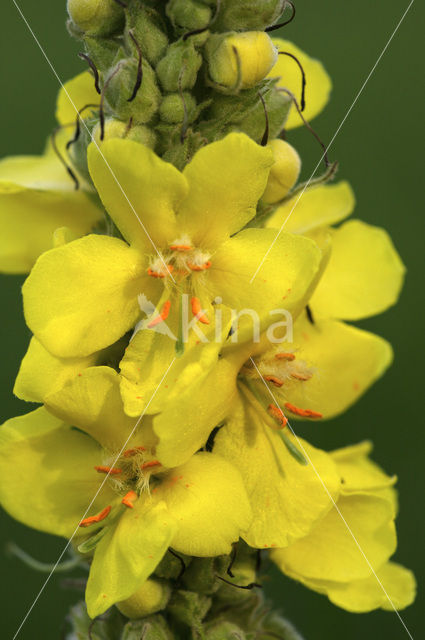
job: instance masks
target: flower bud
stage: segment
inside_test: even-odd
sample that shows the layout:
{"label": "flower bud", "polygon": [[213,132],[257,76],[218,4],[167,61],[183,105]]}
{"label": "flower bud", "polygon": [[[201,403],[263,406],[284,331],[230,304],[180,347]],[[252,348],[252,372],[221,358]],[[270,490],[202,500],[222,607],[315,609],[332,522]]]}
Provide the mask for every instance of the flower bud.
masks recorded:
{"label": "flower bud", "polygon": [[187,122],[190,123],[196,118],[197,112],[195,99],[189,92],[184,92],[181,94],[170,94],[164,97],[159,109],[159,115],[162,121],[172,124],[177,123],[182,123],[187,117]]}
{"label": "flower bud", "polygon": [[128,618],[133,619],[142,618],[160,611],[166,607],[171,593],[171,588],[168,583],[162,580],[150,578],[141,585],[141,586],[132,596],[125,600],[117,603],[118,609]]}
{"label": "flower bud", "polygon": [[[211,622],[205,626],[205,640],[221,640],[229,638],[232,638],[240,640],[246,640],[247,636],[243,630],[235,624],[231,622],[221,620],[219,621]],[[250,633],[250,637],[252,637]]]}
{"label": "flower bud", "polygon": [[206,45],[206,53],[210,77],[216,84],[228,89],[245,89],[252,88],[265,78],[276,62],[278,53],[270,38],[265,32],[231,33],[223,35],[216,34],[210,37]]}
{"label": "flower bud", "polygon": [[[168,39],[162,28],[162,21],[158,12],[154,9],[148,6],[144,6],[140,3],[132,3],[128,9],[128,25],[132,32],[141,49],[143,57],[147,59],[149,63],[155,65],[164,54],[168,44]],[[126,43],[131,46],[134,45],[126,28],[125,39]]]}
{"label": "flower bud", "polygon": [[118,30],[124,21],[124,15],[123,8],[114,0],[68,0],[67,8],[70,17],[76,27],[87,35],[106,36],[111,34]]}
{"label": "flower bud", "polygon": [[214,31],[226,31],[235,30],[239,31],[252,30],[262,31],[277,20],[284,10],[285,0],[222,0],[219,14],[213,26]]}
{"label": "flower bud", "polygon": [[132,117],[135,124],[144,124],[150,121],[157,110],[161,96],[156,83],[155,73],[147,61],[143,60],[142,67],[143,76],[141,84],[134,99],[130,102],[129,99],[133,93],[137,77],[137,61],[133,58],[127,58],[118,62],[115,68],[110,74],[106,82],[105,96],[112,109],[119,118],[123,120],[128,120]]}
{"label": "flower bud", "polygon": [[93,139],[99,146],[104,141],[113,138],[126,138],[143,144],[151,148],[155,148],[156,138],[154,131],[148,127],[143,125],[134,125],[129,127],[129,123],[113,118],[109,118],[105,120],[103,141],[101,139],[101,127],[99,122],[93,131]]}
{"label": "flower bud", "polygon": [[156,68],[156,73],[163,88],[168,92],[176,92],[193,88],[195,84],[200,67],[202,63],[202,57],[196,50],[191,40],[186,41],[180,40],[169,47],[164,58],[161,59]]}
{"label": "flower bud", "polygon": [[167,5],[166,10],[167,15],[175,28],[188,31],[205,28],[209,25],[212,15],[212,10],[202,2],[197,0],[170,0]]}
{"label": "flower bud", "polygon": [[296,183],[298,179],[301,168],[301,160],[299,155],[295,149],[288,143],[279,139],[274,139],[267,146],[272,149],[274,157],[274,163],[271,168],[267,185],[264,193],[262,197],[263,202],[270,204],[276,203],[285,197]]}

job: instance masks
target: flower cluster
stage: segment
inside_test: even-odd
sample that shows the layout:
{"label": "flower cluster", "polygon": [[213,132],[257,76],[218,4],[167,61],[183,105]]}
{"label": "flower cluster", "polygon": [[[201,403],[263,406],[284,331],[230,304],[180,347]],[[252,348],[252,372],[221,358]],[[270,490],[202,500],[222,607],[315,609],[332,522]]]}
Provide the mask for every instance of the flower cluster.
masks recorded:
{"label": "flower cluster", "polygon": [[9,158],[0,163],[0,269],[10,273],[30,272],[23,288],[25,318],[33,335],[13,388],[19,398],[42,405],[36,410],[8,421],[0,430],[0,500],[11,516],[36,529],[71,538],[77,554],[91,562],[85,600],[92,619],[116,604],[127,617],[140,618],[168,607],[181,613],[179,580],[166,564],[184,558],[194,584],[201,574],[194,569],[201,558],[217,562],[207,596],[230,587],[215,580],[226,575],[222,556],[236,555],[233,579],[249,586],[255,582],[254,551],[263,549],[284,573],[323,594],[340,607],[357,612],[408,606],[414,598],[415,582],[411,572],[389,560],[395,550],[396,478],[388,476],[369,458],[371,444],[365,442],[327,453],[299,438],[303,419],[320,423],[347,410],[392,363],[392,347],[383,339],[350,323],[381,312],[396,303],[404,277],[404,267],[386,231],[357,220],[345,221],[354,209],[354,195],[347,182],[297,187],[301,164],[298,154],[279,134],[302,124],[293,95],[300,92],[300,64],[308,79],[304,116],[311,120],[327,103],[331,85],[323,66],[287,41],[270,37],[264,30],[277,21],[287,2],[176,0],[165,2],[68,1],[71,32],[84,40],[91,69],[68,82],[59,94],[57,112],[59,131],[42,157]]}

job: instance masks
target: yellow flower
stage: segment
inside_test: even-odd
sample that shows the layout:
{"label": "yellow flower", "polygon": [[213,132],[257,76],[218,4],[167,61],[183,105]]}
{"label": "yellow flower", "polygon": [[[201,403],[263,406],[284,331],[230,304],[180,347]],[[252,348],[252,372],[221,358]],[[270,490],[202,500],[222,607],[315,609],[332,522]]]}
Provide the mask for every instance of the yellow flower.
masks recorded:
{"label": "yellow flower", "polygon": [[413,602],[415,595],[415,579],[411,572],[398,564],[388,561],[396,547],[394,520],[397,510],[396,495],[392,487],[397,478],[389,477],[367,457],[372,447],[369,442],[334,451],[331,455],[337,466],[341,482],[341,493],[336,507],[328,513],[305,538],[286,548],[274,550],[271,557],[283,572],[314,590],[327,595],[334,604],[353,612],[366,612],[378,608],[390,610],[404,608]]}
{"label": "yellow flower", "polygon": [[[288,52],[297,58],[302,66],[307,79],[306,92],[306,104],[303,115],[308,122],[322,111],[328,102],[332,85],[329,77],[321,62],[310,57],[290,41],[279,38],[271,38],[279,52]],[[295,60],[285,55],[279,55],[276,63],[267,77],[280,78],[276,86],[288,89],[295,97],[300,106],[301,77],[300,70]],[[291,129],[304,125],[294,106],[291,106],[289,116],[285,125],[285,129]]]}
{"label": "yellow flower", "polygon": [[[37,529],[69,538],[77,528],[76,545],[86,541],[88,533],[96,536],[87,543],[95,550],[86,592],[88,610],[91,617],[98,616],[113,604],[127,599],[137,592],[170,547],[183,554],[207,557],[231,553],[231,545],[251,523],[251,510],[239,472],[227,461],[214,453],[200,452],[185,464],[173,469],[164,468],[155,456],[156,439],[152,432],[150,420],[145,418],[130,437],[136,422],[123,414],[117,372],[107,367],[95,367],[87,369],[59,392],[49,397],[47,407],[54,417],[43,408],[9,421],[0,430],[0,499],[5,509],[16,519]],[[96,494],[96,499],[88,515],[83,515]],[[110,476],[100,491],[101,483],[109,470]]]}
{"label": "yellow flower", "polygon": [[[89,150],[89,164],[92,177],[106,208],[125,239],[90,235],[42,254],[24,286],[24,305],[27,322],[37,338],[52,354],[63,357],[82,357],[110,345],[135,326],[140,316],[138,297],[142,293],[155,304],[161,317],[177,318],[182,293],[187,293],[203,309],[208,309],[219,296],[224,305],[234,309],[253,308],[264,322],[273,322],[267,317],[270,309],[279,308],[283,291],[292,290],[285,302],[286,308],[295,314],[303,308],[306,294],[319,268],[321,253],[311,240],[287,234],[281,236],[262,268],[262,278],[248,284],[257,266],[270,246],[275,232],[265,229],[249,229],[239,231],[255,214],[257,202],[264,190],[272,161],[271,152],[257,145],[243,134],[231,134],[224,139],[206,146],[197,153],[182,173],[156,156],[150,149],[131,141],[114,139],[103,143],[102,150],[108,166],[93,145]],[[110,167],[117,180],[111,176]]]}
{"label": "yellow flower", "polygon": [[[58,228],[67,227],[75,238],[91,231],[103,218],[102,210],[96,204],[93,191],[80,176],[80,188],[76,191],[75,184],[60,161],[49,142],[43,156],[20,156],[5,158],[0,163],[0,223],[2,231],[0,238],[0,271],[8,273],[25,273],[29,271],[40,254],[54,246],[53,234]],[[76,121],[76,113],[66,95],[65,90],[69,92],[78,109],[93,101],[93,79],[88,72],[73,78],[58,94],[57,118],[60,125],[69,125]],[[57,146],[65,157],[65,144],[72,136],[68,130],[61,131],[57,138]],[[97,103],[99,97],[95,93]]]}

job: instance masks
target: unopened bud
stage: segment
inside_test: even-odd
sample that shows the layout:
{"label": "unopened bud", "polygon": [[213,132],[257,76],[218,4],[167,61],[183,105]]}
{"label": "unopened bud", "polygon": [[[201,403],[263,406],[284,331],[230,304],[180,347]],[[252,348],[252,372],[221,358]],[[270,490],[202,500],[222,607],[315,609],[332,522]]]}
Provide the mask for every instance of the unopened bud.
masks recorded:
{"label": "unopened bud", "polygon": [[279,139],[275,139],[270,142],[268,146],[272,149],[274,158],[274,163],[271,168],[267,185],[261,200],[268,204],[272,204],[279,201],[285,197],[296,183],[298,179],[301,168],[301,159],[295,148],[285,141]]}
{"label": "unopened bud", "polygon": [[[248,637],[243,630],[235,624],[231,622],[223,621],[219,621],[215,622],[211,622],[205,626],[205,640],[221,640],[233,638],[239,640],[244,640]],[[249,637],[252,637],[250,633]]]}
{"label": "unopened bud", "polygon": [[102,128],[99,122],[93,131],[93,138],[97,145],[101,145],[103,141],[115,138],[126,138],[143,144],[151,148],[154,148],[156,141],[156,136],[153,130],[146,126],[142,125],[133,125],[114,118],[107,118],[103,128],[103,139],[102,136]]}
{"label": "unopened bud", "polygon": [[164,97],[159,109],[159,115],[162,121],[172,124],[177,123],[183,123],[186,119],[189,124],[196,118],[197,111],[195,98],[188,92],[184,92],[181,94],[170,94]]}
{"label": "unopened bud", "polygon": [[132,596],[125,600],[117,603],[118,608],[126,617],[133,619],[142,618],[160,611],[166,607],[171,593],[171,588],[166,581],[151,578],[144,582],[141,586]]}
{"label": "unopened bud", "polygon": [[89,35],[106,36],[111,34],[118,30],[124,21],[124,15],[123,8],[114,0],[68,0],[67,8],[70,17],[75,26],[85,34]]}
{"label": "unopened bud", "polygon": [[[164,54],[168,44],[168,38],[162,28],[162,21],[158,11],[141,3],[132,3],[128,9],[128,24],[134,37],[138,43],[141,49],[143,57],[147,59],[153,66]],[[130,46],[134,44],[129,36],[128,30],[126,30],[125,37],[126,43]]]}
{"label": "unopened bud", "polygon": [[180,40],[169,47],[164,58],[161,59],[156,68],[156,73],[163,88],[168,92],[177,92],[181,90],[185,90],[192,89],[195,84],[200,67],[202,63],[202,57],[196,50],[191,40],[184,41]]}
{"label": "unopened bud", "polygon": [[[163,616],[159,614],[160,615],[153,615],[140,620],[129,621],[125,626],[121,635],[119,635],[120,640],[172,640],[175,638]],[[117,631],[115,629],[107,638],[117,638]]]}
{"label": "unopened bud", "polygon": [[222,0],[220,10],[217,19],[214,23],[214,30],[219,31],[225,31],[236,30],[240,31],[249,30],[262,30],[276,21],[283,12],[285,5],[285,0]]}
{"label": "unopened bud", "polygon": [[170,0],[167,5],[166,10],[167,16],[169,17],[175,28],[188,31],[208,27],[212,17],[212,10],[201,1],[195,0]]}
{"label": "unopened bud", "polygon": [[267,33],[254,31],[242,33],[233,33],[222,35],[216,34],[210,37],[206,45],[206,51],[210,77],[218,85],[227,89],[247,89],[253,87],[266,77],[276,62],[278,53]]}
{"label": "unopened bud", "polygon": [[130,99],[134,94],[138,73],[138,64],[136,59],[130,58],[119,61],[109,77],[105,82],[106,86],[105,94],[108,102],[112,109],[119,118],[123,120],[128,120],[132,117],[135,124],[144,124],[150,121],[157,110],[160,101],[161,95],[156,83],[155,74],[149,63],[143,60],[142,67],[142,80],[136,94],[130,102]]}

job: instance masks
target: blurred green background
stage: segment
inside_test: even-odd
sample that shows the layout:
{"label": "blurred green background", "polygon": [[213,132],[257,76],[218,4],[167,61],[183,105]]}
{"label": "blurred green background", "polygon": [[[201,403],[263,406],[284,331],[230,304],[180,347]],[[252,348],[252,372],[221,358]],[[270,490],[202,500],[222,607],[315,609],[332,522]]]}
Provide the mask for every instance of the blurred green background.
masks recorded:
{"label": "blurred green background", "polygon": [[[423,381],[423,294],[424,250],[423,219],[420,203],[423,192],[423,142],[420,138],[424,95],[420,96],[422,32],[419,28],[421,8],[419,1],[414,4],[332,146],[330,157],[340,161],[340,177],[350,179],[357,196],[357,216],[372,224],[383,226],[389,231],[409,270],[400,304],[382,316],[363,322],[362,326],[381,334],[394,344],[396,359],[392,370],[344,417],[319,425],[300,425],[297,431],[321,447],[334,448],[370,437],[375,443],[375,458],[388,472],[399,475],[400,511],[398,520],[399,546],[395,559],[423,575],[423,506],[420,502],[423,461]],[[334,81],[333,101],[313,125],[326,142],[332,137],[408,4],[407,0],[377,0],[363,4],[333,0],[297,2],[297,18],[281,34],[324,62]],[[0,41],[0,155],[39,153],[51,128],[58,83],[11,0],[2,0],[0,11],[1,36]],[[394,613],[382,612],[354,616],[333,606],[326,599],[275,573],[268,586],[269,594],[309,640],[376,638],[396,639],[409,637]],[[39,559],[54,563],[65,543],[61,540],[30,531],[1,513],[0,557],[2,581],[1,616],[2,638],[12,638],[45,579],[4,554],[4,545],[11,539]],[[21,278],[2,276],[0,280],[1,347],[0,416],[2,420],[27,411],[29,407],[12,396],[13,381],[30,335],[23,322],[20,291]],[[85,67],[76,55],[81,46],[70,39],[65,28],[65,0],[20,0],[19,5],[62,80],[67,79]],[[62,589],[60,576],[54,576],[49,583],[18,636],[23,640],[54,640],[61,638],[61,626],[68,607],[78,599],[79,592]],[[289,134],[289,140],[299,149],[304,161],[304,175],[308,177],[319,159],[320,149],[307,131],[301,130]],[[419,635],[421,606],[417,603],[400,614],[414,637]]]}

